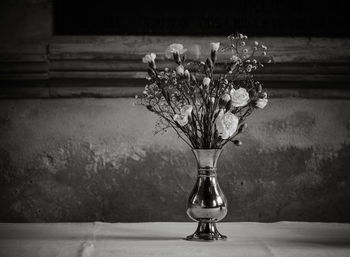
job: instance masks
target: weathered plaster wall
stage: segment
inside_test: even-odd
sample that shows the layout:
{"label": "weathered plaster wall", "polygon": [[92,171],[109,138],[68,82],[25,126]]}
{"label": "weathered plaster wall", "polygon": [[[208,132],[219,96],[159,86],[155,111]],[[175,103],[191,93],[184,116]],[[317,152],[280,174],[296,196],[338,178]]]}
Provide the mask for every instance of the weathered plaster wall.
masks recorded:
{"label": "weathered plaster wall", "polygon": [[[134,99],[86,99],[0,100],[0,207],[0,221],[91,221],[95,220],[116,222],[133,221],[189,221],[185,213],[186,201],[195,180],[195,161],[189,149],[172,133],[154,136],[152,132],[155,117],[141,107],[132,105]],[[221,157],[218,169],[219,181],[228,199],[229,211],[226,221],[266,221],[289,220],[350,222],[350,216],[350,138],[350,100],[327,100],[288,98],[272,99],[264,111],[259,111],[250,119],[248,131],[239,138],[245,143],[240,147],[228,146]]]}

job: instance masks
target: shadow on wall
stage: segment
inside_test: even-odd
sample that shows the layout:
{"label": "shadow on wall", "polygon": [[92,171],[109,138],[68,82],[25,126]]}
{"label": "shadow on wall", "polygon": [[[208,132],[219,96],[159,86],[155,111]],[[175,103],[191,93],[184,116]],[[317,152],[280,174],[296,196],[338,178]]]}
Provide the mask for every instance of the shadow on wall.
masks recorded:
{"label": "shadow on wall", "polygon": [[[63,154],[48,153],[29,164],[26,170],[18,170],[11,166],[11,159],[4,149],[0,150],[1,170],[1,205],[0,218],[2,222],[43,221],[92,221],[125,222],[148,221],[188,221],[185,213],[186,201],[195,180],[195,168],[192,153],[168,150],[160,151],[151,148],[145,149],[145,156],[127,157],[117,163],[104,163],[103,159],[96,156],[87,143],[66,144]],[[277,221],[281,220],[350,222],[349,185],[350,145],[344,145],[335,156],[318,162],[313,148],[303,150],[291,147],[272,152],[261,152],[253,147],[239,151],[229,146],[222,156],[219,165],[219,181],[228,199],[229,211],[225,221]],[[37,165],[43,162],[48,162],[45,166]]]}

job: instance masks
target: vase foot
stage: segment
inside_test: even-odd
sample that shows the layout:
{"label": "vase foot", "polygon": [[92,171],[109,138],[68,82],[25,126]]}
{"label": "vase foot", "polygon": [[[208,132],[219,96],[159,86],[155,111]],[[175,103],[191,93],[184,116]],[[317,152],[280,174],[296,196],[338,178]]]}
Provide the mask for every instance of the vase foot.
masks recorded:
{"label": "vase foot", "polygon": [[216,227],[216,223],[214,222],[206,222],[200,221],[198,224],[198,226],[196,232],[186,237],[186,240],[217,240],[221,239],[222,240],[227,239],[227,236],[223,235],[219,233]]}

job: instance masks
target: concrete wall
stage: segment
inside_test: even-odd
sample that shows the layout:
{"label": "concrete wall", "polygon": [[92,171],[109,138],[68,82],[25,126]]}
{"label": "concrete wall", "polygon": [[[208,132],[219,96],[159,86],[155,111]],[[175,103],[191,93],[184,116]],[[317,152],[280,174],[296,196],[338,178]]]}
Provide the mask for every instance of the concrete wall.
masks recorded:
{"label": "concrete wall", "polygon": [[[82,99],[0,100],[0,207],[0,221],[91,221],[96,220],[117,222],[132,221],[186,221],[186,202],[195,180],[195,160],[189,148],[171,133],[153,136],[155,117],[140,106],[132,106],[133,99],[126,98],[112,99]],[[229,211],[226,221],[266,221],[289,220],[350,222],[350,177],[349,173],[350,161],[349,131],[350,127],[350,100],[326,100],[291,98],[274,98],[265,110],[256,112],[249,120],[249,130],[239,138],[244,142],[240,148],[231,145],[226,148],[219,162],[218,173],[220,184],[228,199]]]}

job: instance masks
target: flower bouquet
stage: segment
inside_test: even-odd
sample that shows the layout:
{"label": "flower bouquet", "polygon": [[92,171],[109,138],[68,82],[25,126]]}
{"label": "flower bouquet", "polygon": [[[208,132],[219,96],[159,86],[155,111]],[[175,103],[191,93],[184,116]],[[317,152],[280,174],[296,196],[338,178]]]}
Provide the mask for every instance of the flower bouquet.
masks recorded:
{"label": "flower bouquet", "polygon": [[[210,55],[205,61],[195,60],[186,60],[186,50],[182,44],[175,43],[170,45],[165,52],[165,57],[174,59],[174,66],[157,70],[155,53],[147,54],[142,61],[148,65],[148,83],[145,87],[142,96],[138,97],[139,104],[146,106],[148,110],[158,115],[159,119],[156,126],[156,132],[166,131],[169,127],[174,129],[178,136],[191,148],[197,160],[198,172],[197,180],[187,204],[187,215],[198,223],[197,231],[186,238],[192,240],[202,240],[223,239],[227,237],[217,232],[216,223],[225,217],[227,212],[227,201],[217,181],[216,170],[216,164],[223,148],[229,141],[238,146],[242,144],[240,140],[234,139],[247,128],[244,120],[256,109],[263,109],[268,102],[267,93],[260,82],[253,79],[253,72],[273,60],[267,53],[267,47],[257,41],[249,42],[247,36],[240,34],[228,36],[228,43],[224,44],[219,42],[210,43]],[[222,55],[231,57],[225,62],[217,62]]]}
{"label": "flower bouquet", "polygon": [[[148,110],[158,115],[160,119],[157,123],[156,132],[165,131],[171,127],[183,141],[193,149],[220,149],[230,141],[241,146],[241,141],[233,139],[238,135],[248,126],[244,123],[246,118],[256,109],[265,107],[268,101],[267,94],[259,81],[254,80],[252,72],[272,61],[272,57],[267,54],[267,47],[254,40],[253,45],[248,45],[247,36],[240,34],[228,36],[229,43],[224,45],[220,43],[210,43],[211,49],[210,57],[203,61],[194,60],[186,61],[186,50],[183,45],[175,43],[170,45],[164,54],[168,58],[173,58],[176,66],[172,68],[166,68],[160,71],[156,66],[156,54],[152,53],[148,54],[143,58],[143,62],[148,64],[148,83],[145,87],[143,94],[139,99],[139,103],[146,106]],[[232,53],[230,59],[225,63],[216,64],[218,55],[224,52]]]}

